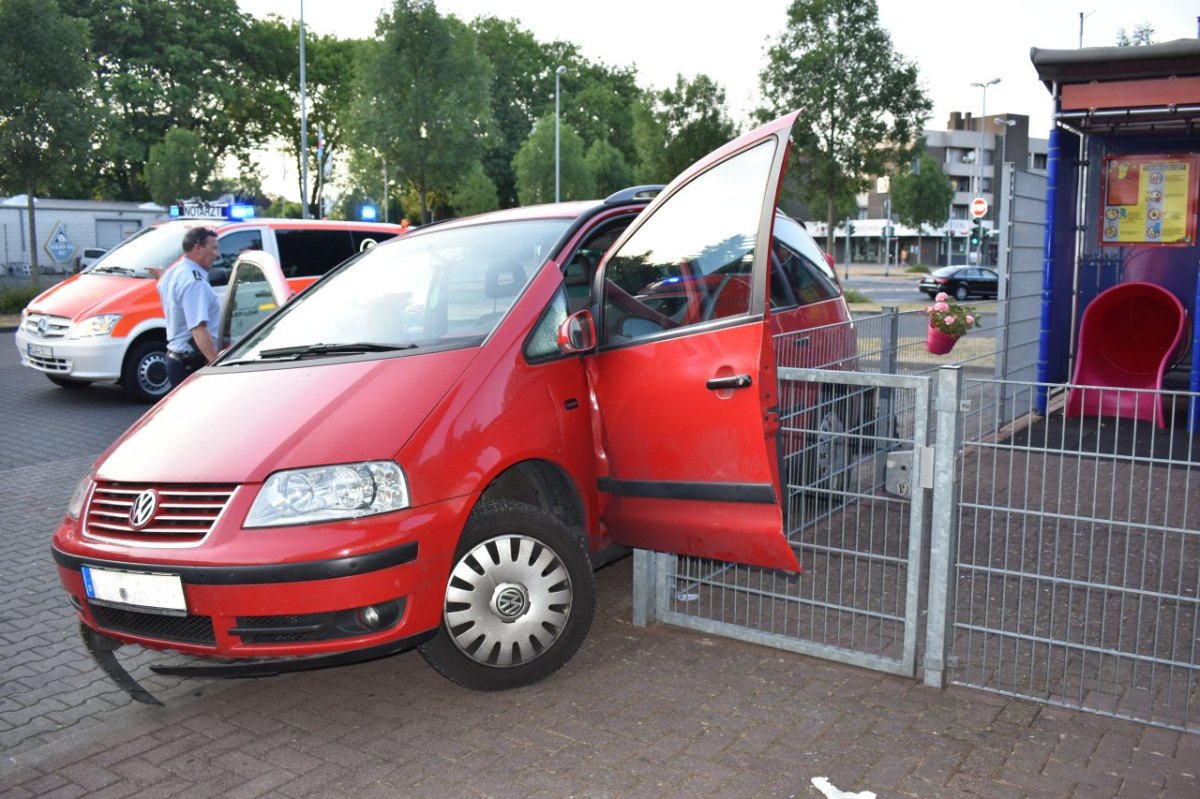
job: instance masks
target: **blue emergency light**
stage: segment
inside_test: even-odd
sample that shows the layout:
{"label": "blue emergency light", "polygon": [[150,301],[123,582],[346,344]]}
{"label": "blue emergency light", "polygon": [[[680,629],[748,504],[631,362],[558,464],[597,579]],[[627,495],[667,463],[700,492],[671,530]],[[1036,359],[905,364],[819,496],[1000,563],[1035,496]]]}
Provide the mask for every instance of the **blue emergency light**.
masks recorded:
{"label": "blue emergency light", "polygon": [[228,211],[229,217],[233,221],[253,218],[255,215],[255,209],[253,205],[249,204],[236,204],[230,204]]}
{"label": "blue emergency light", "polygon": [[362,221],[373,222],[377,220],[377,209],[373,204],[365,203],[360,207],[360,218]]}

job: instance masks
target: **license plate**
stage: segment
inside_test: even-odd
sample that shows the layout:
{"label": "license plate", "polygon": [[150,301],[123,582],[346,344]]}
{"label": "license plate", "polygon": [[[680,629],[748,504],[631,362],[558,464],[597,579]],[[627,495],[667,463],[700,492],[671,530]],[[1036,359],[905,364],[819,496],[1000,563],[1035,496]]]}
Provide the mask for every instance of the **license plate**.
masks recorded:
{"label": "license plate", "polygon": [[86,591],[89,597],[98,601],[165,611],[187,611],[187,606],[180,577],[176,575],[117,571],[83,566],[82,573]]}
{"label": "license plate", "polygon": [[52,348],[48,346],[32,344],[28,344],[27,347],[28,353],[31,357],[51,359],[54,357]]}

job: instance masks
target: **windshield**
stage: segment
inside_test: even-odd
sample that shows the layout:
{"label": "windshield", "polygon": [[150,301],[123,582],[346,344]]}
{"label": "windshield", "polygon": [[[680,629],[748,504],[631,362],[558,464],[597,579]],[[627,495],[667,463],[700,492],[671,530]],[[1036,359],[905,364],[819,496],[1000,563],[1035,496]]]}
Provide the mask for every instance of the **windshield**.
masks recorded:
{"label": "windshield", "polygon": [[149,268],[166,269],[182,256],[182,240],[188,226],[167,224],[143,229],[122,242],[97,261],[89,271],[93,274],[115,274],[143,278],[152,278]]}
{"label": "windshield", "polygon": [[366,251],[306,291],[272,317],[266,325],[233,347],[225,362],[255,360],[293,359],[389,350],[414,350],[450,346],[476,346],[497,326],[524,287],[549,256],[554,245],[573,220],[560,218],[491,223],[461,228],[433,228],[423,233],[413,233]]}

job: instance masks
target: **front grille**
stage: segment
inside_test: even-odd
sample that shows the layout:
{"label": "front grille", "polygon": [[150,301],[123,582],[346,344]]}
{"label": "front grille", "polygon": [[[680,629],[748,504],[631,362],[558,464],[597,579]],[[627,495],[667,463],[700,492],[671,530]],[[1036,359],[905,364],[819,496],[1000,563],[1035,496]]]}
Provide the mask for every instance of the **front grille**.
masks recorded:
{"label": "front grille", "polygon": [[23,355],[31,365],[40,370],[47,372],[57,372],[68,373],[70,370],[70,363],[68,359],[56,358],[47,358],[32,355],[27,352]]}
{"label": "front grille", "polygon": [[[23,326],[26,333],[31,336],[41,340],[60,339],[65,337],[71,326],[71,318],[61,317],[43,314],[31,313],[26,318]],[[45,330],[41,330],[43,320],[45,320]]]}
{"label": "front grille", "polygon": [[165,641],[211,646],[215,646],[215,636],[211,618],[206,616],[169,616],[107,607],[89,602],[89,609],[97,622],[103,629]]}
{"label": "front grille", "polygon": [[[212,528],[236,489],[236,485],[193,484],[189,485],[162,485],[108,482],[97,482],[86,512],[85,535],[139,545],[192,545],[202,540]],[[136,529],[129,516],[140,496],[149,491],[156,492],[156,506],[148,523]]]}

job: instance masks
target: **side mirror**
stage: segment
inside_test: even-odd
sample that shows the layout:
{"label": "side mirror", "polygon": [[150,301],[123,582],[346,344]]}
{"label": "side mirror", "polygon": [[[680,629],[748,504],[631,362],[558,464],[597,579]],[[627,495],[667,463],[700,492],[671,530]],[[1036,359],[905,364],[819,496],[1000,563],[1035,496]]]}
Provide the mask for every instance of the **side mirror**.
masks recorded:
{"label": "side mirror", "polygon": [[589,351],[596,346],[596,332],[594,320],[589,310],[581,310],[569,316],[560,326],[558,330],[558,346],[560,351],[565,354],[578,354]]}
{"label": "side mirror", "polygon": [[213,287],[227,285],[229,281],[229,269],[219,266],[212,266],[208,272],[208,281]]}

